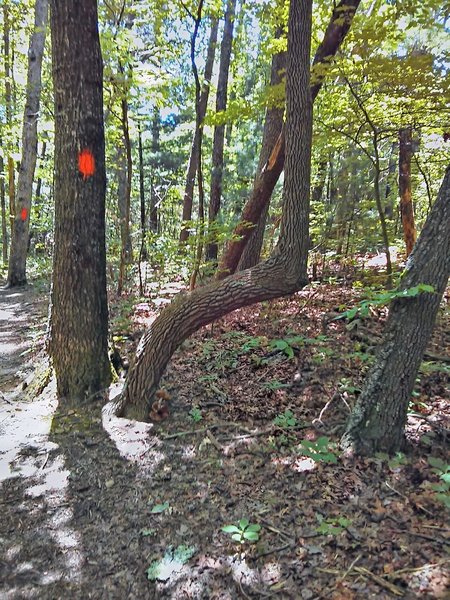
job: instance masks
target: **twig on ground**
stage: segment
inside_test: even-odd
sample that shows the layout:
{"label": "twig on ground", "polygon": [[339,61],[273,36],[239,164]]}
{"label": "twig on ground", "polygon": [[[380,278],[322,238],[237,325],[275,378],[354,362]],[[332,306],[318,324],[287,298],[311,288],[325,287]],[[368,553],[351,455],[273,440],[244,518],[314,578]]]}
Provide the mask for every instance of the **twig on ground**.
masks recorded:
{"label": "twig on ground", "polygon": [[219,453],[223,453],[223,448],[221,445],[214,436],[210,430],[211,429],[207,429],[206,431],[206,435],[207,437],[215,448],[217,449]]}

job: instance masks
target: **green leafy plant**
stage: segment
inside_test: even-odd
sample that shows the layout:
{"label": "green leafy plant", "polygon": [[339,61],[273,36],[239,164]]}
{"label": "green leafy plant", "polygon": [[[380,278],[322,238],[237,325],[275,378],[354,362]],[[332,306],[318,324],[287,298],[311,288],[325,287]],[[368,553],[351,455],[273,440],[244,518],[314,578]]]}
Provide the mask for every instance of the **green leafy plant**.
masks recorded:
{"label": "green leafy plant", "polygon": [[177,574],[196,552],[196,548],[193,546],[180,545],[174,550],[172,546],[167,549],[163,558],[152,562],[146,572],[147,578],[151,581],[167,581],[172,577]]}
{"label": "green leafy plant", "polygon": [[440,458],[432,456],[428,458],[428,463],[432,468],[432,472],[439,476],[440,483],[432,484],[431,487],[436,492],[436,499],[449,509],[450,509],[450,464],[448,464]]}
{"label": "green leafy plant", "polygon": [[351,321],[357,317],[364,318],[368,316],[372,308],[386,306],[395,299],[406,298],[412,298],[424,293],[434,293],[434,287],[427,284],[419,284],[413,287],[402,290],[390,290],[377,294],[372,297],[361,301],[359,304],[352,308],[345,311],[332,320],[346,319]]}
{"label": "green leafy plant", "polygon": [[170,510],[170,505],[168,501],[165,502],[161,504],[156,504],[152,507],[151,512],[153,514],[160,514],[168,510]]}
{"label": "green leafy plant", "polygon": [[286,409],[285,412],[281,414],[277,415],[273,421],[273,424],[283,429],[289,429],[294,428],[297,424],[297,420],[292,411]]}
{"label": "green leafy plant", "polygon": [[316,517],[320,525],[315,529],[319,534],[326,535],[338,535],[342,533],[352,522],[351,520],[344,517],[329,518],[325,519],[320,513],[316,513]]}
{"label": "green leafy plant", "polygon": [[263,382],[263,387],[271,391],[274,391],[285,388],[290,387],[290,384],[286,383],[283,383],[278,380],[274,379],[266,382]]}
{"label": "green leafy plant", "polygon": [[238,525],[228,525],[224,526],[221,530],[226,533],[231,534],[232,539],[237,542],[241,544],[248,542],[257,542],[259,539],[259,533],[262,527],[258,524],[251,524],[249,520],[244,518],[239,521]]}
{"label": "green leafy plant", "polygon": [[337,463],[336,444],[330,441],[328,437],[322,436],[315,441],[302,440],[299,447],[299,451],[302,455],[310,458],[316,462]]}
{"label": "green leafy plant", "polygon": [[189,415],[191,418],[195,423],[200,422],[203,418],[201,411],[198,407],[192,407],[190,411],[189,410]]}

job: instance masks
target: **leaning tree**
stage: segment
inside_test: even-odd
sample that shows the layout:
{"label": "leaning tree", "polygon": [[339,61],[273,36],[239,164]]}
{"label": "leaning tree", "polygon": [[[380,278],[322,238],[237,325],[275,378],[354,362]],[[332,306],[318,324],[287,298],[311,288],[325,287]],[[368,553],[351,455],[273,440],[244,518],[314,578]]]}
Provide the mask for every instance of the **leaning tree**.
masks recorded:
{"label": "leaning tree", "polygon": [[377,359],[368,376],[363,391],[355,405],[342,440],[343,449],[361,454],[371,454],[377,451],[395,452],[403,446],[408,407],[418,371],[423,355],[432,333],[436,317],[450,274],[450,165],[444,177],[437,199],[409,258],[398,292],[414,289],[420,291],[420,284],[431,285],[434,291],[396,297],[391,306],[383,340],[378,350]]}
{"label": "leaning tree", "polygon": [[261,301],[275,298],[296,292],[308,283],[307,262],[309,243],[309,203],[312,126],[312,106],[310,84],[310,59],[312,0],[292,0],[289,8],[286,92],[286,111],[287,117],[285,175],[283,198],[283,214],[279,241],[270,258],[257,266],[177,297],[161,314],[143,336],[139,344],[135,360],[130,369],[122,394],[113,405],[112,410],[127,417],[142,420],[148,419],[149,407],[162,375],[172,354],[183,341],[202,326],[236,309]]}
{"label": "leaning tree", "polygon": [[106,286],[105,213],[105,192],[106,186],[102,83],[102,59],[99,40],[97,8],[97,0],[51,0],[51,23],[55,125],[55,172],[54,177],[55,223],[55,242],[50,314],[49,348],[56,374],[58,396],[77,400],[104,388],[110,383],[111,375],[108,353],[108,316]]}

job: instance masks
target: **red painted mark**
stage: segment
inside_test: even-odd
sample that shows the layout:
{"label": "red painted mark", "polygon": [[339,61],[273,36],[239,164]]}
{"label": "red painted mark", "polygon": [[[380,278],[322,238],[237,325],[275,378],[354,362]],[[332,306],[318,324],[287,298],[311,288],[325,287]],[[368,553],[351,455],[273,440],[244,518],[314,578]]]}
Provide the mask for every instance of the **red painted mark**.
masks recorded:
{"label": "red painted mark", "polygon": [[95,173],[95,161],[94,157],[92,153],[89,149],[83,149],[78,156],[78,160],[79,170],[82,174],[84,180],[91,176]]}
{"label": "red painted mark", "polygon": [[22,221],[26,221],[28,213],[28,212],[26,208],[22,208],[21,213],[21,219]]}

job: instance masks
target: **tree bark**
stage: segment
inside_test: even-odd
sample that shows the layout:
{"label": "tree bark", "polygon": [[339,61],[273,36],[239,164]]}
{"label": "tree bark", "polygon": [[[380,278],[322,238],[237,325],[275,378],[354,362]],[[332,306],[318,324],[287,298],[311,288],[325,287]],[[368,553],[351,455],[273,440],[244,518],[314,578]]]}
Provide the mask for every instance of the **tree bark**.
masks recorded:
{"label": "tree bark", "polygon": [[49,348],[56,374],[58,395],[68,401],[78,401],[106,387],[112,378],[108,356],[108,314],[106,288],[105,217],[105,190],[106,186],[102,83],[102,60],[99,40],[97,6],[96,0],[84,0],[78,3],[71,0],[51,0],[51,21],[55,126],[55,241],[51,303]]}
{"label": "tree bark", "polygon": [[8,274],[8,286],[13,287],[26,284],[26,262],[28,246],[30,216],[32,197],[33,181],[37,158],[37,126],[39,114],[41,87],[41,70],[45,41],[48,11],[48,0],[36,0],[34,30],[31,36],[28,54],[28,66],[25,109],[23,121],[22,140],[22,154],[18,180],[14,225],[11,240]]}
{"label": "tree bark", "polygon": [[[156,190],[156,179],[153,173],[152,180],[150,198],[150,230],[154,233],[158,233],[158,202]],[[152,140],[151,149],[153,157],[153,163],[156,164],[155,156],[160,152],[160,118],[159,109],[155,106],[152,123]]]}
{"label": "tree bark", "polygon": [[[222,279],[228,275],[235,272],[243,251],[264,207],[269,203],[274,188],[280,176],[284,166],[285,129],[283,129],[274,146],[267,162],[255,181],[252,193],[243,210],[241,221],[237,225],[233,234],[235,240],[231,241],[220,263],[217,275],[217,279]],[[322,42],[316,51],[313,63],[314,82],[311,87],[311,97],[314,102],[326,76],[323,70],[316,71],[315,66],[331,62],[350,28],[354,15],[360,3],[360,0],[341,0],[333,12]]]}
{"label": "tree bark", "polygon": [[[282,130],[283,124],[284,107],[269,107],[266,112],[263,134],[263,138],[257,171],[259,174],[267,162],[271,152]],[[253,266],[259,262],[264,235],[269,205],[268,201],[261,211],[258,222],[247,243],[241,256],[238,266],[238,270],[244,270]],[[286,51],[273,55],[271,69],[270,86],[279,85],[283,80],[285,76],[286,64]],[[280,38],[282,31],[277,31],[276,37]]]}
{"label": "tree bark", "polygon": [[409,256],[413,249],[416,239],[416,232],[413,207],[411,189],[411,161],[413,152],[412,149],[412,127],[407,127],[399,130],[399,181],[400,211],[404,237],[406,248],[406,256]]}
{"label": "tree bark", "polygon": [[[198,169],[199,157],[200,131],[201,125],[197,127],[197,117],[196,124],[186,176],[186,181],[184,194],[182,219],[184,223],[192,219],[192,211],[194,192],[196,174]],[[218,28],[218,18],[213,18],[211,25],[211,29],[207,52],[204,75],[204,81],[199,101],[199,105],[196,109],[196,116],[198,112],[200,125],[205,118],[208,101],[217,40]],[[189,230],[183,224],[180,235],[180,244],[186,242],[189,236]]]}
{"label": "tree bark", "polygon": [[[216,114],[225,111],[227,106],[228,80],[231,56],[236,0],[228,0],[227,3],[223,36],[221,46],[218,81],[216,100]],[[212,158],[212,166],[209,211],[209,225],[211,226],[216,220],[220,208],[222,192],[223,168],[224,153],[225,125],[215,125],[214,132]],[[207,245],[206,256],[208,260],[217,261],[218,247],[216,237],[213,232],[209,232],[212,241]]]}
{"label": "tree bark", "polygon": [[[6,210],[6,203],[5,184],[3,176],[4,168],[4,163],[3,158],[0,154],[0,205],[1,209],[2,231],[2,253],[3,265],[6,266],[8,262],[8,232]],[[0,146],[2,141],[0,137]]]}
{"label": "tree bark", "polygon": [[283,212],[280,239],[271,257],[254,268],[234,275],[223,281],[217,281],[188,293],[180,295],[166,308],[145,333],[139,344],[135,361],[130,370],[121,398],[112,407],[113,411],[131,418],[147,420],[151,401],[160,379],[172,354],[182,341],[202,326],[238,308],[257,302],[290,294],[302,288],[308,281],[307,273],[310,173],[312,129],[312,106],[309,81],[310,72],[309,65],[312,11],[312,0],[297,0],[290,3],[288,43],[287,98],[286,169],[283,203]]}
{"label": "tree bark", "polygon": [[408,407],[419,367],[425,350],[432,333],[436,317],[450,274],[450,166],[445,175],[437,200],[432,209],[413,251],[408,260],[405,274],[402,279],[400,290],[406,290],[420,284],[433,285],[434,293],[422,293],[414,297],[397,299],[392,302],[383,339],[374,365],[368,376],[362,393],[352,413],[342,440],[342,448],[361,454],[371,454],[380,451],[392,453],[402,448]]}
{"label": "tree bark", "polygon": [[[10,43],[10,17],[8,4],[6,1],[3,6],[3,50],[5,78],[5,101],[6,123],[10,131],[12,125],[12,102],[11,79],[11,66]],[[14,161],[11,154],[10,142],[6,142],[7,156],[6,160],[8,175],[8,197],[9,201],[10,231],[12,236],[14,227],[15,209],[15,184]]]}

